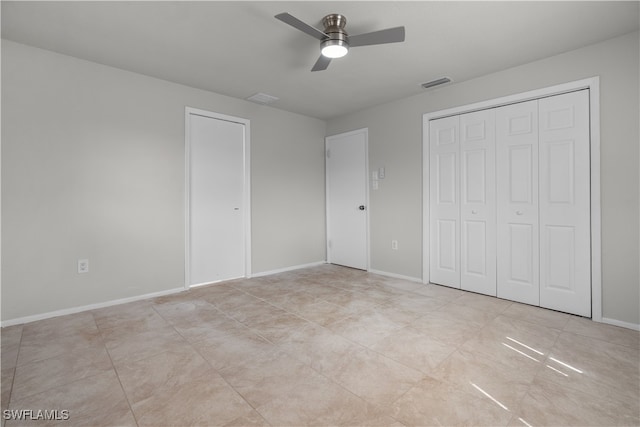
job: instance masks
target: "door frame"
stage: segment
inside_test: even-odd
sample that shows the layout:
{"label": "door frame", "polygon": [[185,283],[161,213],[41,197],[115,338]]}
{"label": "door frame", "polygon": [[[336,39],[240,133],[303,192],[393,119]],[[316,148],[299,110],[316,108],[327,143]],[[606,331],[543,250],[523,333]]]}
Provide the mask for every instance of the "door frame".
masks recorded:
{"label": "door frame", "polygon": [[365,227],[366,233],[365,241],[366,249],[366,271],[370,271],[370,204],[369,171],[368,128],[362,128],[355,130],[332,135],[325,137],[325,177],[326,217],[326,253],[327,263],[331,264],[330,237],[331,233],[330,224],[330,199],[329,176],[327,168],[327,159],[329,155],[328,148],[329,140],[341,137],[346,137],[362,133],[364,134],[365,146],[364,150],[365,162],[365,180],[366,184],[365,199],[365,219],[366,223]]}
{"label": "door frame", "polygon": [[602,323],[602,276],[601,253],[601,206],[600,173],[600,87],[599,76],[570,82],[516,94],[423,114],[423,260],[422,264],[423,274],[422,280],[424,284],[429,283],[429,249],[430,202],[429,185],[429,121],[449,116],[467,113],[552,96],[589,88],[590,125],[590,169],[591,249],[591,282],[592,320]]}
{"label": "door frame", "polygon": [[185,207],[185,256],[184,260],[185,266],[184,287],[189,290],[190,286],[190,260],[191,256],[190,251],[190,190],[191,186],[190,177],[191,141],[190,134],[190,116],[195,115],[220,120],[236,123],[244,125],[243,152],[243,167],[244,171],[243,188],[243,206],[242,213],[243,217],[244,277],[251,278],[251,197],[250,193],[251,187],[250,182],[250,120],[200,109],[189,107],[185,108],[185,195],[184,199]]}

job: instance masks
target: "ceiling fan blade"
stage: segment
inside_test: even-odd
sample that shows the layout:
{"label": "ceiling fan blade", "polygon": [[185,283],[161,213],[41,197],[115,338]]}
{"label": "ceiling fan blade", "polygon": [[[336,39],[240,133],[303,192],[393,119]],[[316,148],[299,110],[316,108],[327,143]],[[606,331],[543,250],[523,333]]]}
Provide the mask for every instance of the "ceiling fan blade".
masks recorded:
{"label": "ceiling fan blade", "polygon": [[312,71],[321,71],[327,69],[331,61],[331,58],[325,57],[324,55],[320,55],[320,56],[311,70]]}
{"label": "ceiling fan blade", "polygon": [[405,39],[405,28],[402,26],[361,34],[353,36],[349,36],[349,46],[352,47],[382,44],[399,42],[403,42]]}
{"label": "ceiling fan blade", "polygon": [[322,40],[328,37],[325,33],[315,28],[296,18],[288,13],[281,13],[275,16],[275,18],[280,20],[285,23],[290,25],[299,30],[317,39]]}

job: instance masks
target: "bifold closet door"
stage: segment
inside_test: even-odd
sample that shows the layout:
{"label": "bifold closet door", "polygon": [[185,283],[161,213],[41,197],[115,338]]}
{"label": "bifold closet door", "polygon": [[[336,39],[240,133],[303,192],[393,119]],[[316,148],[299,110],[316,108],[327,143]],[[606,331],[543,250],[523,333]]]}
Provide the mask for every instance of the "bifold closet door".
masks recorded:
{"label": "bifold closet door", "polygon": [[430,121],[430,232],[432,237],[430,243],[430,282],[496,296],[495,183],[495,126],[493,109]]}
{"label": "bifold closet door", "polygon": [[436,283],[584,316],[591,317],[591,238],[589,89],[429,121],[430,164],[430,280]]}
{"label": "bifold closet door", "polygon": [[460,115],[460,191],[461,195],[460,212],[460,289],[496,296],[496,209],[495,168],[495,111],[491,109]]}
{"label": "bifold closet door", "polygon": [[459,115],[430,121],[429,125],[430,145],[430,282],[457,288],[460,288],[460,249],[459,244],[460,220],[459,181]]}
{"label": "bifold closet door", "polygon": [[540,306],[589,317],[591,317],[590,187],[589,91],[582,91],[539,99],[539,123],[540,183],[539,190],[540,230]]}
{"label": "bifold closet door", "polygon": [[538,100],[501,107],[495,109],[496,129],[497,230],[497,297],[539,306],[539,227],[538,202]]}

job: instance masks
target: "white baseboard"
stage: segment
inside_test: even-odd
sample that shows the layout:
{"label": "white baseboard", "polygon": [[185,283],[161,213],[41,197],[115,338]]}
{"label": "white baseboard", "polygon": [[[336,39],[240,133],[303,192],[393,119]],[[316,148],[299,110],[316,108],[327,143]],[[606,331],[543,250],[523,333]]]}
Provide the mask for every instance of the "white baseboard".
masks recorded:
{"label": "white baseboard", "polygon": [[93,304],[65,309],[34,315],[7,320],[1,322],[1,326],[3,327],[27,323],[51,318],[66,315],[103,308],[126,303],[152,298],[178,293],[187,290],[183,287],[131,297]]}
{"label": "white baseboard", "polygon": [[229,281],[235,280],[242,279],[245,277],[243,276],[239,276],[241,277],[236,277],[223,279],[215,281],[195,284],[189,286],[189,289],[194,289],[200,287],[208,286],[226,282]]}
{"label": "white baseboard", "polygon": [[[168,295],[188,290],[182,287],[164,291],[152,293],[104,302],[54,311],[40,314],[11,319],[0,322],[0,326],[3,327],[28,323],[40,320],[92,310],[152,298]],[[270,275],[304,268],[313,267],[326,264],[325,260],[312,263],[299,265],[254,274],[250,277],[258,277]],[[192,285],[190,288],[197,288],[195,287],[210,285],[217,282]]]}
{"label": "white baseboard", "polygon": [[400,279],[406,280],[408,281],[422,283],[422,278],[407,276],[394,273],[387,272],[371,269],[367,272],[384,276]]}
{"label": "white baseboard", "polygon": [[640,331],[640,324],[636,324],[608,318],[602,317],[601,322],[603,323],[621,327],[638,331]]}
{"label": "white baseboard", "polygon": [[260,277],[267,276],[280,273],[296,270],[313,267],[323,265],[328,263],[325,261],[319,261],[317,262],[292,266],[279,269],[271,270],[252,274],[251,277]]}

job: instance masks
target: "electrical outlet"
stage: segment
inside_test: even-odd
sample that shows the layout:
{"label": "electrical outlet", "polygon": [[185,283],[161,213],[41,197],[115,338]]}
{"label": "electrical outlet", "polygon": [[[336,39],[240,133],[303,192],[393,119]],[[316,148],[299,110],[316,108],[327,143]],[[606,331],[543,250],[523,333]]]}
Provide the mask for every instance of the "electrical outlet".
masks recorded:
{"label": "electrical outlet", "polygon": [[80,274],[89,272],[89,260],[87,259],[79,259],[77,262],[77,270]]}
{"label": "electrical outlet", "polygon": [[396,240],[392,240],[391,245],[392,250],[398,250],[398,241]]}

